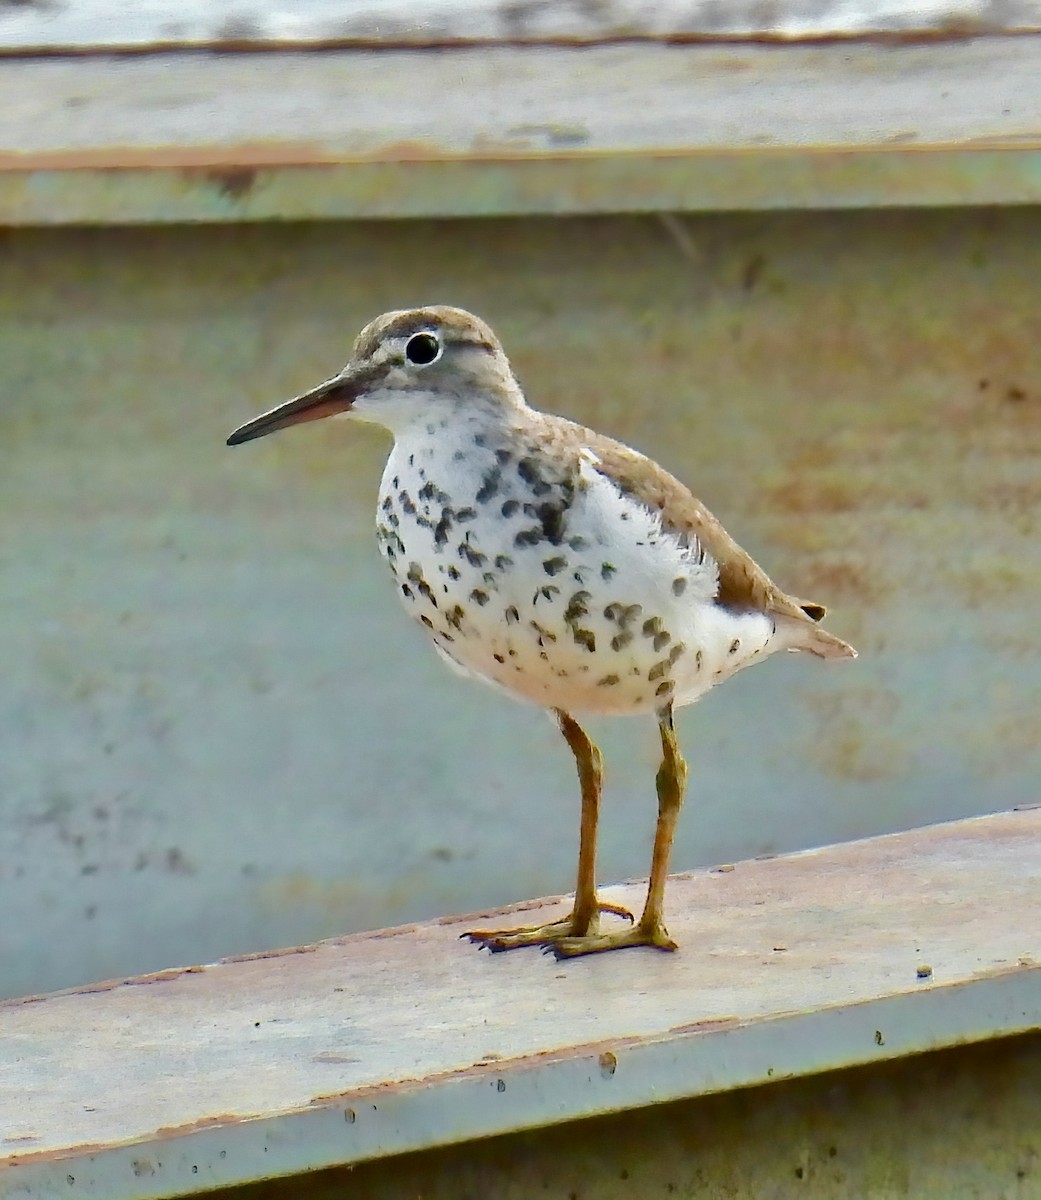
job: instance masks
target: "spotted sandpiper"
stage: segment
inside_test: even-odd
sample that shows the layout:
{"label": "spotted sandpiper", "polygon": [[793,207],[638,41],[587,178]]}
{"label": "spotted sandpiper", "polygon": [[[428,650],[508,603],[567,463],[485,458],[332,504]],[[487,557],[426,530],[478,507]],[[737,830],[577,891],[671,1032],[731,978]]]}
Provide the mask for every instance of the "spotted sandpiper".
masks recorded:
{"label": "spotted sandpiper", "polygon": [[[826,659],[855,658],[853,648],[819,626],[825,607],[784,594],[685,486],[644,455],[604,435],[528,406],[497,338],[485,322],[458,308],[435,306],[385,313],[362,329],[347,365],[335,377],[241,426],[227,441],[231,446],[304,422],[340,413],[385,426],[395,438],[378,493],[377,540],[407,611],[424,626],[440,656],[454,669],[552,711],[577,761],[582,795],[577,884],[572,912],[560,921],[514,929],[473,931],[463,936],[496,952],[538,943],[563,958],[639,945],[675,950],[663,922],[663,901],[671,846],[688,773],[677,744],[672,713],[742,669],[780,650],[806,651]],[[658,815],[646,903],[640,919],[597,898],[595,872],[596,833],[603,773],[601,755],[573,714],[651,714],[659,724],[663,758],[656,777]],[[604,911],[629,920],[602,931],[599,918]]]}

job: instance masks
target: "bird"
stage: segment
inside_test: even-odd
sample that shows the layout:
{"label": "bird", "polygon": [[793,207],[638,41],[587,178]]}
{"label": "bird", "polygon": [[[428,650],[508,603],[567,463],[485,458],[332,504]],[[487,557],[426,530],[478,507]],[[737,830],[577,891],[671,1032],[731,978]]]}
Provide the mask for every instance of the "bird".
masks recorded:
{"label": "bird", "polygon": [[[469,930],[461,936],[494,952],[535,945],[561,959],[631,947],[678,948],[664,924],[664,900],[671,848],[689,773],[677,741],[674,714],[738,672],[780,651],[803,651],[827,660],[856,658],[855,649],[820,626],[825,607],[782,592],[683,483],[654,461],[617,440],[529,405],[499,340],[486,322],[458,307],[435,305],[386,312],[362,328],[344,369],[316,387],[256,417],[230,434],[228,445],[240,444],[304,422],[340,415],[383,426],[394,437],[377,495],[376,538],[403,604],[449,667],[550,712],[575,758],[581,795],[578,865],[573,908],[563,919],[518,928]],[[581,716],[642,714],[657,720],[662,756],[656,777],[657,817],[645,904],[640,917],[598,898],[596,876],[596,838],[604,771],[601,752],[579,722]]]}

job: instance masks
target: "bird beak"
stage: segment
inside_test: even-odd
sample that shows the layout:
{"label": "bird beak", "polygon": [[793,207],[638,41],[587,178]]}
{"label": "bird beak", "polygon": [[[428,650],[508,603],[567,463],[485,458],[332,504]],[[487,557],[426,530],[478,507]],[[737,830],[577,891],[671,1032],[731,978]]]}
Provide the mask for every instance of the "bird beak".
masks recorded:
{"label": "bird beak", "polygon": [[270,434],[295,424],[316,420],[349,411],[363,388],[363,380],[346,372],[324,382],[315,388],[264,413],[236,429],[227,440],[227,445],[232,446]]}

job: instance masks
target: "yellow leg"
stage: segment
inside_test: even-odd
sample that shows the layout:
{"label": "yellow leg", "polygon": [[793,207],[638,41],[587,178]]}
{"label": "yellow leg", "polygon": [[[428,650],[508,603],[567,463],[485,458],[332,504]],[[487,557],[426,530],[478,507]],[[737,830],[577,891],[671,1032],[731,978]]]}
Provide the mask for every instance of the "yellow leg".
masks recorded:
{"label": "yellow leg", "polygon": [[658,813],[648,891],[644,910],[639,922],[631,928],[605,934],[591,933],[587,936],[571,936],[555,941],[551,948],[558,958],[570,957],[642,945],[670,951],[678,948],[663,925],[663,903],[670,855],[678,816],[683,800],[687,778],[687,766],[677,746],[671,707],[660,714],[659,721],[663,758],[656,777]]}
{"label": "yellow leg", "polygon": [[598,901],[596,893],[596,838],[603,779],[602,757],[599,750],[577,722],[564,710],[556,710],[558,724],[576,759],[582,797],[578,866],[575,899],[572,912],[568,917],[546,924],[509,930],[471,931],[463,936],[496,952],[533,944],[552,945],[565,938],[580,938],[599,935],[599,913],[609,912],[633,922],[632,914],[626,909]]}

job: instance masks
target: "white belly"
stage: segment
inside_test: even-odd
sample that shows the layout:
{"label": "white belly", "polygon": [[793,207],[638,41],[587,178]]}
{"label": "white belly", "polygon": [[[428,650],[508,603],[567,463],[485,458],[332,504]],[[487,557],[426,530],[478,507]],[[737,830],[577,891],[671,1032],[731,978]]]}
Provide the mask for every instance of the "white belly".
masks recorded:
{"label": "white belly", "polygon": [[692,703],[713,685],[773,650],[773,622],[761,613],[735,614],[716,605],[716,562],[663,529],[657,516],[626,497],[586,463],[574,488],[550,475],[533,477],[531,467],[482,445],[446,446],[443,439],[396,445],[384,473],[377,516],[378,538],[408,612],[427,629],[441,655],[464,671],[542,706],[605,714],[645,713]]}

